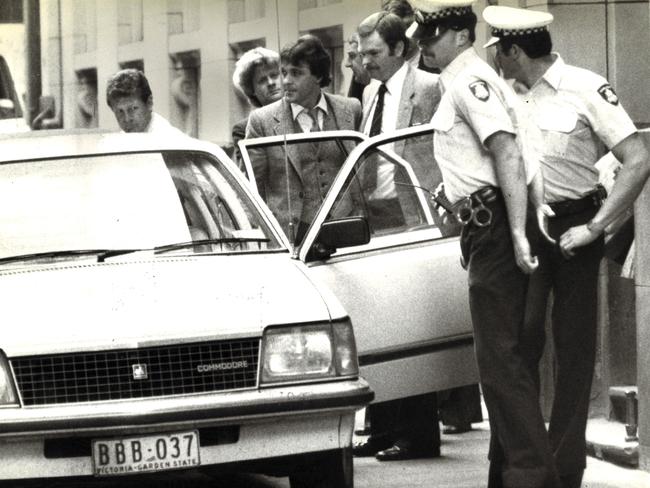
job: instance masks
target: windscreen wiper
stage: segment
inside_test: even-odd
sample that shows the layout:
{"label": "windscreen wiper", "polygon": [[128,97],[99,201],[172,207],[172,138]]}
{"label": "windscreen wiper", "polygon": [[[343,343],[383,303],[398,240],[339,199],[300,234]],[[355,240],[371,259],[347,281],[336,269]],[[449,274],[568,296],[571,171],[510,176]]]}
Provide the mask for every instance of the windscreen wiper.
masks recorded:
{"label": "windscreen wiper", "polygon": [[205,239],[183,242],[164,245],[155,247],[153,253],[158,254],[191,247],[203,245],[210,245],[217,244],[223,246],[223,245],[238,244],[253,242],[262,243],[266,243],[270,241],[270,239],[265,237],[226,237],[222,238]]}
{"label": "windscreen wiper", "polygon": [[6,263],[22,261],[30,261],[42,259],[62,257],[79,257],[91,255],[97,255],[98,262],[102,262],[107,258],[139,251],[141,249],[75,249],[73,250],[63,250],[49,251],[12,256],[0,258],[0,265]]}

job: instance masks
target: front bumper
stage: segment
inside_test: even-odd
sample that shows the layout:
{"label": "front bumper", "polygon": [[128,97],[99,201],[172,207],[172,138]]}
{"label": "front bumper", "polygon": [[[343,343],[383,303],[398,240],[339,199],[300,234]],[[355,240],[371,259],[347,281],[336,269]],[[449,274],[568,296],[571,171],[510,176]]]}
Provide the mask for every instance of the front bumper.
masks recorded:
{"label": "front bumper", "polygon": [[316,384],[183,397],[41,407],[0,409],[0,480],[93,475],[91,452],[78,452],[72,455],[46,455],[46,444],[68,439],[72,442],[90,444],[91,439],[173,432],[196,429],[200,432],[229,432],[221,441],[206,443],[201,439],[201,466],[211,466],[341,448],[351,445],[354,412],[372,400],[373,393],[365,379],[355,379]]}

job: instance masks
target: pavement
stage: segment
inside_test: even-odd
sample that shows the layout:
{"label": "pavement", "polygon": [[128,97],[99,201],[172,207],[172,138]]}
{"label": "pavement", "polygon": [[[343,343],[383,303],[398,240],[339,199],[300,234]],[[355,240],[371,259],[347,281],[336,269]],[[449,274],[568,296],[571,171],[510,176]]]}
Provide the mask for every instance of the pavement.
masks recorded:
{"label": "pavement", "polygon": [[[420,487],[453,488],[483,488],[487,486],[489,430],[488,421],[473,425],[473,430],[467,433],[455,435],[442,435],[441,458],[393,462],[380,462],[373,458],[355,458],[355,488],[416,488]],[[650,474],[641,470],[616,464],[592,457],[588,457],[582,488],[650,488]],[[598,433],[607,438],[605,427],[612,427],[600,423],[589,426],[592,434]]]}

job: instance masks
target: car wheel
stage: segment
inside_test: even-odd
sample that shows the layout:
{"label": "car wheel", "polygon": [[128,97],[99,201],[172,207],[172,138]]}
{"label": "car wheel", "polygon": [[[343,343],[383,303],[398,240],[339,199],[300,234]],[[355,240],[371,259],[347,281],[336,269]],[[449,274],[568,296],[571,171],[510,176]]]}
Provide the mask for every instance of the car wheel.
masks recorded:
{"label": "car wheel", "polygon": [[316,454],[308,458],[298,471],[290,475],[290,488],[353,488],[354,484],[353,477],[353,462],[352,449],[350,447]]}

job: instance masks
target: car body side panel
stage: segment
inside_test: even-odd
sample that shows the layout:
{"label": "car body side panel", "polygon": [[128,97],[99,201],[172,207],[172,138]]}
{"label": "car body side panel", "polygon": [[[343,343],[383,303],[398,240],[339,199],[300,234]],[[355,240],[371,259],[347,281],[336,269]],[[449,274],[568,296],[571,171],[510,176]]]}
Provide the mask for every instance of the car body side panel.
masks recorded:
{"label": "car body side panel", "polygon": [[334,258],[309,264],[309,272],[329,286],[348,312],[354,325],[362,375],[369,381],[376,393],[375,402],[434,391],[477,382],[478,378],[473,353],[471,321],[469,312],[466,273],[459,264],[458,240],[452,238],[426,241],[389,248],[347,253]]}

